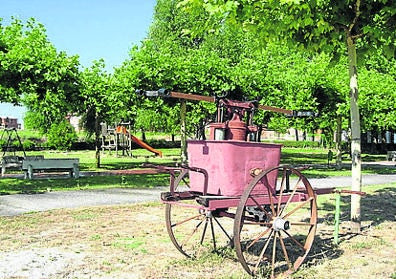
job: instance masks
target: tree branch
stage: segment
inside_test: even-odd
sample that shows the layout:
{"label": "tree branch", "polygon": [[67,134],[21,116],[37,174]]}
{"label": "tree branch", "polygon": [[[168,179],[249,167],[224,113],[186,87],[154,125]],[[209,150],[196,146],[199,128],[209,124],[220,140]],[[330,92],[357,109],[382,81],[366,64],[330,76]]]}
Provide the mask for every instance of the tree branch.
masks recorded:
{"label": "tree branch", "polygon": [[361,0],[357,0],[355,6],[355,16],[352,22],[349,26],[348,30],[350,31],[348,32],[351,32],[353,28],[356,24],[361,13],[360,8]]}
{"label": "tree branch", "polygon": [[354,40],[365,36],[367,34],[362,33],[355,35],[352,36],[350,37]]}
{"label": "tree branch", "polygon": [[344,31],[348,30],[348,27],[344,24],[335,22],[334,25],[334,26],[338,31],[340,30],[344,30]]}

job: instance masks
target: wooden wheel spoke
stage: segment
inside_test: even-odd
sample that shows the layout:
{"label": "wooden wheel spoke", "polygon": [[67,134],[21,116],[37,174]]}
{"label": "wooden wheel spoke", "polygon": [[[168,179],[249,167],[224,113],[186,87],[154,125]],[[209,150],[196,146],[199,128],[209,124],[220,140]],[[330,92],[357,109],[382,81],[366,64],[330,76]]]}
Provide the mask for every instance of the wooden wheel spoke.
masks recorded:
{"label": "wooden wheel spoke", "polygon": [[305,252],[306,250],[303,244],[300,243],[295,237],[291,235],[286,231],[283,232],[286,233],[291,240]]}
{"label": "wooden wheel spoke", "polygon": [[270,227],[272,227],[273,223],[269,222],[265,222],[257,221],[259,222],[253,221],[249,222],[245,222],[244,225],[260,225]]}
{"label": "wooden wheel spoke", "polygon": [[264,256],[265,252],[267,249],[271,239],[272,235],[274,232],[274,230],[271,230],[271,232],[267,239],[265,244],[263,248],[260,253],[260,255],[255,266],[255,270],[258,270],[258,266],[259,266]]}
{"label": "wooden wheel spoke", "polygon": [[251,242],[247,248],[247,250],[251,247],[256,243],[257,243],[257,241],[269,232],[272,228],[270,226],[268,229],[263,232],[262,232]]}
{"label": "wooden wheel spoke", "polygon": [[300,176],[294,188],[293,189],[293,190],[288,199],[284,207],[279,214],[279,215],[283,214],[284,209],[287,208],[295,194],[298,188],[299,187],[297,187],[300,182],[301,182],[302,178]]}
{"label": "wooden wheel spoke", "polygon": [[292,265],[289,258],[286,248],[283,238],[280,232],[278,232],[278,234],[282,249],[284,256],[288,266],[289,266],[289,270],[292,266]]}
{"label": "wooden wheel spoke", "polygon": [[250,197],[250,198],[257,206],[267,217],[267,218],[271,219],[272,217],[262,206],[262,205],[258,203],[256,199],[254,197]]}
{"label": "wooden wheel spoke", "polygon": [[203,222],[203,220],[201,220],[195,227],[193,231],[192,230],[191,234],[188,235],[181,244],[180,247],[184,247],[187,243],[189,243],[190,240],[197,231],[199,227],[200,227]]}
{"label": "wooden wheel spoke", "polygon": [[[170,226],[173,227],[178,226],[194,219],[196,219],[203,216],[201,215],[203,214],[199,214],[195,216],[193,216],[191,217],[176,223],[174,223]],[[201,219],[201,221],[200,224],[202,221]]]}
{"label": "wooden wheel spoke", "polygon": [[[264,179],[264,183],[263,183],[267,189],[268,194],[270,202],[271,211],[273,216],[276,214],[275,211],[273,200],[273,194],[271,190],[270,184],[269,186],[268,176],[269,175],[265,174],[262,179]],[[266,211],[265,209],[264,211],[268,218],[269,215],[270,216]],[[275,186],[274,184],[274,188],[275,190]]]}
{"label": "wooden wheel spoke", "polygon": [[312,222],[311,222],[290,222],[290,225],[293,226],[312,226],[316,224]]}
{"label": "wooden wheel spoke", "polygon": [[229,240],[230,241],[232,241],[232,239],[224,228],[217,219],[218,218],[213,218],[219,227]]}
{"label": "wooden wheel spoke", "polygon": [[271,278],[274,278],[275,268],[276,252],[277,233],[274,233],[273,248],[272,252],[272,256],[271,267],[272,265],[271,272]]}
{"label": "wooden wheel spoke", "polygon": [[208,217],[207,219],[206,217],[205,223],[201,237],[200,244],[202,244],[204,240],[207,228],[209,221]]}
{"label": "wooden wheel spoke", "polygon": [[282,217],[283,218],[285,219],[294,213],[299,209],[301,208],[308,203],[310,203],[313,199],[313,197],[310,197],[310,198],[305,201],[304,201],[300,203],[294,208],[289,212]]}
{"label": "wooden wheel spoke", "polygon": [[213,222],[212,218],[210,218],[210,223],[211,231],[212,235],[213,245],[214,250],[216,250],[216,241],[214,229]]}
{"label": "wooden wheel spoke", "polygon": [[281,204],[283,193],[285,186],[286,178],[285,180],[287,173],[286,169],[283,169],[283,171],[281,185],[279,196],[277,207],[277,210],[276,215],[279,216],[280,212]]}

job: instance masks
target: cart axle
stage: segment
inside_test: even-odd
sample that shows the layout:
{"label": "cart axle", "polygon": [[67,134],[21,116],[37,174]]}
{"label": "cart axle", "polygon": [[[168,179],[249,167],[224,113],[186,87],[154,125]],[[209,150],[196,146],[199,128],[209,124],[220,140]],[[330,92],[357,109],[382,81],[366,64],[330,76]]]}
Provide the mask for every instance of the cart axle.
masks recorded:
{"label": "cart axle", "polygon": [[276,231],[281,231],[281,230],[285,231],[289,229],[290,229],[290,222],[285,220],[281,218],[276,218],[273,223],[273,229]]}

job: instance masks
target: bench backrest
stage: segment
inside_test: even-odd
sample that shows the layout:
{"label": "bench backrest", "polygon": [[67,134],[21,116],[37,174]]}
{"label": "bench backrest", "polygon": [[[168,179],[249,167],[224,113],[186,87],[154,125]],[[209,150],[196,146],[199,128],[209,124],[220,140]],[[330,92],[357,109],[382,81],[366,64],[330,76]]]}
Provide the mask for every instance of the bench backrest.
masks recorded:
{"label": "bench backrest", "polygon": [[2,165],[12,164],[16,164],[20,163],[21,160],[20,160],[18,156],[6,156],[2,157],[1,161]]}
{"label": "bench backrest", "polygon": [[60,159],[56,158],[44,159],[30,159],[28,158],[23,161],[22,168],[23,170],[27,170],[30,166],[34,169],[73,169],[77,164],[77,167],[79,163],[79,159],[77,158]]}

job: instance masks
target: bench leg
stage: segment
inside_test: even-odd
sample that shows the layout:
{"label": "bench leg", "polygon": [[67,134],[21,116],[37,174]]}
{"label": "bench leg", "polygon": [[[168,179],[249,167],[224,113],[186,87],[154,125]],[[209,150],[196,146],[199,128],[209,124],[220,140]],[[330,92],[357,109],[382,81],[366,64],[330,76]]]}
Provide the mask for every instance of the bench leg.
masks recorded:
{"label": "bench leg", "polygon": [[72,177],[76,178],[79,178],[79,169],[78,164],[74,164],[73,167],[73,172],[74,176]]}
{"label": "bench leg", "polygon": [[33,177],[33,167],[34,166],[30,165],[28,167],[27,173],[27,177],[28,179],[32,179]]}

